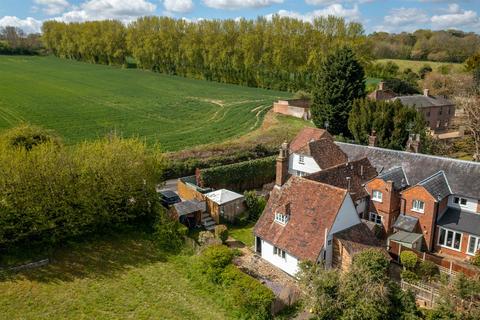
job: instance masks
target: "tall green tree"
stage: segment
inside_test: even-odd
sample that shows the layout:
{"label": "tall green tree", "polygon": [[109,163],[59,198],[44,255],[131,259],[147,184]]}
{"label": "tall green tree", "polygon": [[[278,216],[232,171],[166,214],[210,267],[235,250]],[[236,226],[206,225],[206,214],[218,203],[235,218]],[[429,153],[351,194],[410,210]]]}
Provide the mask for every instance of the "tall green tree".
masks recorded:
{"label": "tall green tree", "polygon": [[327,128],[333,135],[342,134],[346,136],[350,135],[348,128],[348,119],[354,100],[365,96],[365,74],[363,68],[357,59],[354,52],[349,47],[342,47],[328,55],[319,68],[317,78],[314,87],[312,91],[314,98],[311,109],[313,123],[320,128]]}

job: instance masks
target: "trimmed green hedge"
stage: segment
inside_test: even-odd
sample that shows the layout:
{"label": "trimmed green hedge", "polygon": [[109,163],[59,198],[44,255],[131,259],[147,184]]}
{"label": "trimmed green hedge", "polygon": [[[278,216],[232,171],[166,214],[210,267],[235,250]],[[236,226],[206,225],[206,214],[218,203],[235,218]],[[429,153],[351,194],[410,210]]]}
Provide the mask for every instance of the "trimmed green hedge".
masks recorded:
{"label": "trimmed green hedge", "polygon": [[227,165],[210,168],[201,170],[200,175],[200,181],[202,186],[207,186],[216,189],[225,188],[241,192],[245,190],[251,190],[262,186],[275,180],[275,170],[276,156],[269,157]]}

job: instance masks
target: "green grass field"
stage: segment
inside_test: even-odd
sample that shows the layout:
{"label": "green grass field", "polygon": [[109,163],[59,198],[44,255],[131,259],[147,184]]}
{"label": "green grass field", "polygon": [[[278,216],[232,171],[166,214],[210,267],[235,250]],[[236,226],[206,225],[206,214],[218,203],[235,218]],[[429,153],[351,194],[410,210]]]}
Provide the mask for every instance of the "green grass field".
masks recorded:
{"label": "green grass field", "polygon": [[288,93],[188,79],[145,71],[96,65],[47,57],[0,56],[0,129],[14,126],[21,122],[27,122],[54,130],[61,136],[68,145],[100,137],[110,132],[115,131],[125,137],[136,136],[144,137],[151,143],[159,141],[165,150],[173,151],[204,144],[217,143],[237,138],[260,127],[264,116],[274,100],[280,97],[290,97]]}
{"label": "green grass field", "polygon": [[213,292],[188,278],[194,256],[188,254],[166,255],[142,234],[128,233],[78,244],[71,244],[55,253],[51,264],[45,267],[22,272],[0,280],[0,318],[12,320],[21,319],[49,320],[62,319],[233,319],[232,310],[225,310],[221,301],[221,292]]}
{"label": "green grass field", "polygon": [[463,64],[457,63],[446,63],[442,62],[422,61],[406,60],[394,59],[380,59],[375,61],[384,63],[388,61],[393,62],[398,65],[401,71],[402,71],[408,68],[412,69],[414,72],[418,72],[420,68],[421,68],[425,65],[429,65],[434,71],[438,71],[438,68],[442,66],[449,66],[451,69],[450,73],[459,73],[463,72]]}

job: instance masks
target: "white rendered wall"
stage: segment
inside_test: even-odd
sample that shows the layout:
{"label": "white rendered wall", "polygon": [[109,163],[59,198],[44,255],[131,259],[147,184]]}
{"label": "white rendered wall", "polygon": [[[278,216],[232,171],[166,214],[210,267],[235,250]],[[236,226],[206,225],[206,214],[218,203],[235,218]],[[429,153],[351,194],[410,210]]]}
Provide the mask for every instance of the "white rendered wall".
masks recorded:
{"label": "white rendered wall", "polygon": [[285,259],[273,254],[273,245],[262,239],[261,242],[261,257],[280,269],[293,276],[299,271],[298,264],[298,260],[294,257],[286,253]]}
{"label": "white rendered wall", "polygon": [[312,157],[308,156],[303,156],[304,158],[303,164],[299,164],[300,155],[295,153],[294,153],[289,156],[289,173],[293,175],[297,175],[297,171],[300,171],[308,174],[313,173],[320,171],[321,171],[321,169]]}
{"label": "white rendered wall", "polygon": [[[461,209],[463,211],[467,211],[475,213],[477,212],[478,200],[473,199],[459,196],[451,195],[450,194],[448,201],[448,205],[449,207]],[[467,203],[466,205],[462,205],[454,203],[454,198],[457,197],[467,199]]]}

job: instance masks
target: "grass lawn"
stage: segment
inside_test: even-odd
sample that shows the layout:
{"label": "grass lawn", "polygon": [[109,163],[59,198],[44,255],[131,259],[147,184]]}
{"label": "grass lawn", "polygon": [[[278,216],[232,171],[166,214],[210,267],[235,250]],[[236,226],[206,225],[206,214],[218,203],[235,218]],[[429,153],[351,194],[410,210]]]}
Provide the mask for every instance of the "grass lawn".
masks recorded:
{"label": "grass lawn", "polygon": [[251,247],[254,245],[254,241],[253,230],[255,223],[251,222],[244,226],[228,226],[229,231],[229,235],[235,239],[244,243],[246,246]]}
{"label": "grass lawn", "polygon": [[442,62],[424,61],[407,60],[395,59],[380,59],[376,62],[381,62],[385,63],[385,62],[389,61],[393,62],[399,66],[400,72],[408,68],[412,69],[414,72],[418,72],[420,68],[421,68],[425,65],[429,65],[436,72],[440,66],[444,66],[446,65],[451,67],[451,73],[459,73],[463,72],[463,64],[457,63],[446,63]]}
{"label": "grass lawn", "polygon": [[0,314],[2,319],[121,319],[232,319],[231,310],[225,310],[215,295],[189,280],[187,275],[194,257],[187,254],[171,256],[159,251],[143,234],[123,234],[117,236],[73,245],[60,249],[54,254],[52,263],[45,267],[23,272],[0,280]]}
{"label": "grass lawn", "polygon": [[97,65],[49,57],[0,56],[0,129],[14,126],[21,122],[27,122],[55,130],[69,144],[94,139],[114,130],[124,136],[138,136],[146,138],[151,143],[159,141],[165,150],[174,151],[205,144],[217,143],[235,139],[259,128],[266,113],[276,99],[290,97],[289,93],[210,82],[160,74],[147,71]]}

